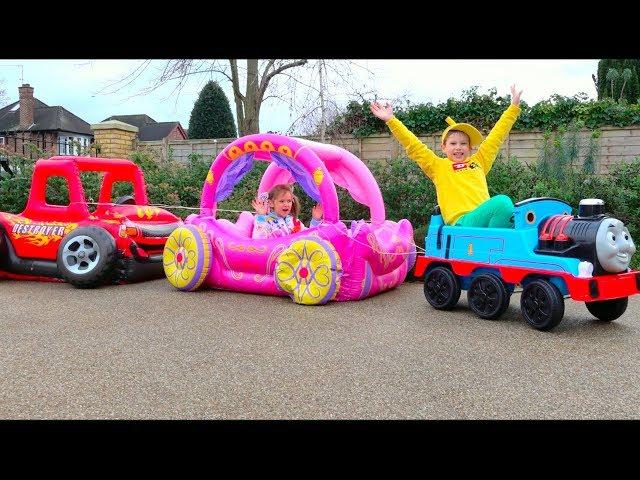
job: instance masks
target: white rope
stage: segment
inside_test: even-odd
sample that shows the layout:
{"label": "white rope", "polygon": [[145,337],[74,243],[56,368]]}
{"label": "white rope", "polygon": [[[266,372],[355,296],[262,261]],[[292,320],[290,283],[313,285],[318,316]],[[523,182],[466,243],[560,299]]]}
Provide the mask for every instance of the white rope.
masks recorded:
{"label": "white rope", "polygon": [[[411,252],[400,253],[379,251],[372,246],[368,243],[364,243],[352,237],[349,237],[353,242],[369,248],[375,252],[380,254],[398,256],[408,256],[412,254]],[[322,222],[321,225],[330,225],[340,233],[344,235],[349,236],[347,233],[339,229],[336,224],[328,222]],[[422,248],[417,245],[412,241],[410,241],[410,245],[414,246],[417,252],[419,250],[426,253],[426,250]],[[339,221],[346,222],[355,220],[341,220]],[[387,230],[393,233],[396,233],[391,230]]]}
{"label": "white rope", "polygon": [[[379,254],[398,256],[408,256],[412,254],[411,252],[401,253],[379,251],[369,244],[359,241],[352,237],[350,237],[353,242],[369,248]],[[200,207],[187,207],[174,205],[156,204],[142,205],[141,207],[156,207],[168,209],[174,209],[193,210],[200,211]],[[339,233],[343,235],[349,236],[347,232],[339,229],[335,223],[322,221],[321,225],[330,225]],[[73,203],[83,203],[89,205],[100,205],[115,206],[115,203],[103,202],[70,202]],[[248,210],[241,210],[222,209],[218,208],[217,212],[240,213]],[[418,251],[426,253],[425,249],[415,244],[412,239],[409,243],[412,246]],[[362,220],[344,219],[338,219],[346,225],[348,223],[361,221]],[[392,233],[396,233],[384,224],[380,224],[381,227]]]}

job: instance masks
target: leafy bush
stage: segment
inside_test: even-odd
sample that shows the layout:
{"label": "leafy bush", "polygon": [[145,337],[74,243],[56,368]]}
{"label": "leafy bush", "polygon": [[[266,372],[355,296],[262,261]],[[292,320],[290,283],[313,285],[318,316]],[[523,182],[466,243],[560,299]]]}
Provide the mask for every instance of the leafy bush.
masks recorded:
{"label": "leafy bush", "polygon": [[[570,97],[554,94],[549,99],[541,101],[530,107],[525,101],[521,102],[521,113],[512,131],[532,130],[551,131],[577,124],[592,129],[608,126],[619,126],[640,125],[640,104],[620,103],[609,98],[598,101],[590,100],[583,92]],[[394,114],[416,135],[427,135],[442,131],[446,127],[445,118],[450,115],[455,121],[470,123],[485,132],[489,132],[510,103],[510,96],[497,96],[497,91],[494,87],[485,94],[478,93],[478,87],[473,87],[462,92],[461,99],[450,98],[446,102],[436,105],[429,103],[413,105],[394,106]],[[328,129],[329,134],[352,134],[359,137],[388,132],[386,125],[370,113],[369,102],[359,103],[354,101],[349,104],[344,112],[336,117]]]}
{"label": "leafy bush", "polygon": [[[554,151],[564,151],[565,161],[558,164],[549,163],[547,172],[541,166],[541,162],[527,166],[513,157],[505,159],[498,157],[487,177],[490,195],[506,194],[515,202],[533,197],[553,197],[566,201],[576,210],[581,198],[600,198],[604,200],[606,212],[624,221],[634,238],[640,243],[640,157],[631,163],[612,166],[608,175],[594,176],[575,164],[571,156],[578,154],[570,131],[548,136],[549,158],[554,159]],[[397,221],[404,218],[409,220],[414,227],[416,244],[424,249],[424,237],[434,207],[437,201],[433,184],[413,161],[402,157],[368,165],[380,188],[385,205],[387,219]],[[186,166],[173,161],[160,162],[147,153],[135,152],[131,158],[143,169],[150,204],[162,205],[183,218],[199,210],[200,194],[212,160],[199,154],[192,154]],[[19,171],[14,177],[2,176],[0,183],[0,210],[18,214],[25,208],[34,162],[15,157],[11,159],[13,169]],[[256,161],[254,167],[236,187],[230,197],[218,204],[219,217],[235,220],[238,215],[237,211],[249,210],[267,163]],[[352,199],[344,189],[338,187],[340,218],[346,220],[369,219],[369,209]],[[97,198],[100,175],[82,173],[82,179],[88,200]],[[301,218],[308,226],[314,201],[296,185],[295,191],[301,201]],[[47,194],[50,199],[64,198],[66,186],[52,182]],[[126,184],[116,184],[114,197],[130,193]],[[632,268],[640,268],[640,252],[634,257]]]}
{"label": "leafy bush", "polygon": [[36,161],[12,155],[9,159],[9,165],[12,171],[16,172],[14,176],[10,176],[4,172],[0,172],[0,211],[4,211],[12,213],[17,213],[24,210],[28,197],[33,169],[35,162]]}
{"label": "leafy bush", "polygon": [[[636,59],[601,59],[598,63],[598,71],[597,83],[598,99],[611,98],[614,100],[621,100],[630,103],[637,103],[640,92],[639,76],[640,72],[640,60]],[[611,69],[615,70],[616,76],[615,80],[606,78]],[[628,69],[629,78],[625,80],[624,74]],[[624,86],[624,92],[622,91]]]}

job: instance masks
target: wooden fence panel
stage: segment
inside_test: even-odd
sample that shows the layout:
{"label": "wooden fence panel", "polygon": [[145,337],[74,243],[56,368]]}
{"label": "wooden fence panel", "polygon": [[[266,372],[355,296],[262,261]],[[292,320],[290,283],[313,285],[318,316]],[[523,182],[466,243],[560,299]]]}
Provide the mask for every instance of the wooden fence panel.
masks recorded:
{"label": "wooden fence panel", "polygon": [[[610,165],[621,162],[630,162],[640,155],[640,127],[627,127],[623,128],[605,127],[600,129],[601,135],[598,139],[599,150],[598,161],[598,173],[605,173]],[[370,162],[386,161],[397,156],[406,156],[405,150],[390,134],[381,134],[363,138],[343,136],[327,139],[325,143],[331,143],[347,150],[362,159],[365,163]],[[164,141],[139,142],[139,149],[153,150],[161,157],[166,149],[172,151],[172,159],[185,164],[190,154],[194,153],[214,158],[235,139],[228,138],[224,139],[168,140],[164,149]],[[527,165],[537,162],[544,144],[544,132],[510,132],[500,150],[502,156],[515,157]],[[417,137],[438,155],[443,156],[440,146],[441,133],[429,135],[422,135]],[[591,130],[580,131],[578,138],[580,151],[578,163],[582,163],[591,137]],[[307,136],[302,138],[319,142],[318,136]]]}

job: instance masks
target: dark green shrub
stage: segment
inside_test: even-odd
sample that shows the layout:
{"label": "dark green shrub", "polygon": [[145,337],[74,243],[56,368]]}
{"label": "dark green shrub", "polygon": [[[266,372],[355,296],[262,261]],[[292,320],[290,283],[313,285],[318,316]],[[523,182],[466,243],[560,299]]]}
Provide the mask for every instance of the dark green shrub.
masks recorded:
{"label": "dark green shrub", "polygon": [[12,213],[18,213],[24,210],[28,197],[35,160],[12,156],[8,158],[10,167],[15,173],[14,177],[3,174],[0,178],[0,211]]}
{"label": "dark green shrub", "polygon": [[[589,100],[585,93],[581,93],[570,97],[555,95],[530,107],[524,100],[521,104],[521,113],[512,131],[532,130],[554,131],[560,128],[572,128],[571,125],[582,125],[591,129],[607,126],[619,126],[640,125],[640,105],[633,103],[619,103],[609,98],[598,101]],[[497,96],[495,89],[490,89],[487,94],[479,94],[475,87],[464,92],[461,99],[450,98],[446,102],[436,105],[430,103],[413,105],[394,105],[394,114],[416,135],[426,135],[440,132],[446,128],[445,117],[450,116],[456,121],[470,123],[487,134],[510,103],[510,98]],[[351,102],[343,114],[338,115],[327,131],[333,135],[340,134],[351,134],[360,137],[389,132],[387,126],[369,112],[369,102]]]}
{"label": "dark green shrub", "polygon": [[194,139],[225,138],[236,137],[236,129],[229,102],[224,92],[217,82],[209,81],[204,87],[195,103],[191,113],[188,131],[189,138]]}
{"label": "dark green shrub", "polygon": [[[573,163],[570,157],[572,138],[557,132],[549,135],[550,159],[556,147],[567,153],[567,161],[563,163],[561,177],[551,169],[545,173],[538,164],[524,165],[514,157],[496,160],[487,178],[490,195],[506,194],[515,202],[532,197],[552,197],[567,201],[576,210],[581,198],[600,198],[604,200],[606,212],[625,222],[633,237],[640,242],[640,157],[632,163],[613,165],[608,175],[592,175]],[[434,185],[413,161],[400,157],[368,165],[380,188],[385,205],[387,219],[396,221],[406,218],[414,225],[414,239],[419,248],[424,248],[424,237],[436,200]],[[160,163],[147,153],[137,152],[131,158],[143,168],[150,204],[162,205],[183,218],[199,210],[200,194],[213,158],[196,154],[190,155],[188,164],[184,165],[171,161]],[[34,162],[16,157],[11,159],[13,169],[18,171],[14,177],[3,176],[0,182],[0,210],[13,213],[20,213],[25,208]],[[254,167],[236,187],[230,197],[218,204],[219,216],[234,221],[238,215],[237,211],[252,210],[251,200],[255,197],[260,180],[268,164],[256,160]],[[339,187],[340,219],[347,220],[369,219],[369,209],[353,200],[345,190]],[[81,173],[87,201],[97,200],[101,174]],[[295,191],[301,201],[301,218],[308,226],[314,201],[296,185]],[[50,199],[64,199],[66,187],[53,182],[47,194]],[[114,197],[130,193],[130,186],[122,182],[115,186]],[[640,252],[633,258],[632,269],[640,268]]]}
{"label": "dark green shrub", "polygon": [[[602,100],[607,98],[618,101],[623,93],[622,99],[628,103],[638,103],[638,98],[640,94],[640,85],[639,81],[640,73],[640,60],[636,59],[601,59],[598,63],[598,71],[597,82],[598,100]],[[613,83],[613,90],[611,80],[607,80],[607,74],[611,69],[615,69],[618,73],[618,77]],[[631,77],[625,82],[623,76],[624,69],[629,69],[631,73]],[[624,84],[624,92],[621,91]]]}

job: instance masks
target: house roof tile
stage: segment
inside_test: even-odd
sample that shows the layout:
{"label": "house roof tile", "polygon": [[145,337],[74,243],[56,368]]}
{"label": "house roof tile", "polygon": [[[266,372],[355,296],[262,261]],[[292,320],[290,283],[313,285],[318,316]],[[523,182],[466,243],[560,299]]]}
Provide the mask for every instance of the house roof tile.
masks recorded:
{"label": "house roof tile", "polygon": [[20,129],[19,125],[20,117],[19,100],[0,109],[0,131],[7,132],[34,131],[63,131],[88,135],[92,135],[90,124],[78,117],[61,106],[49,106],[34,97],[34,125],[27,129]]}
{"label": "house roof tile", "polygon": [[152,123],[158,123],[153,119],[145,114],[138,114],[134,115],[115,115],[103,120],[103,121],[116,120],[135,126],[141,129],[147,124]]}

